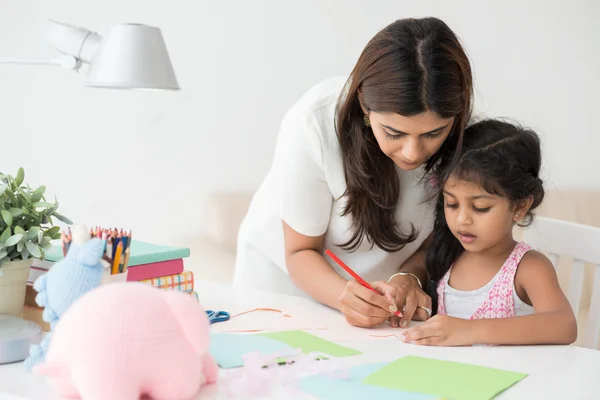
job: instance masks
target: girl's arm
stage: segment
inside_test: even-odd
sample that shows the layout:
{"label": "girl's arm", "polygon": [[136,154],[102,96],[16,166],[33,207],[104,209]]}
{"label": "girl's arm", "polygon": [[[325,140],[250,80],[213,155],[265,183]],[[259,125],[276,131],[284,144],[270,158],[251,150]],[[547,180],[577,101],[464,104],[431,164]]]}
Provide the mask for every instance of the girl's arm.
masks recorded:
{"label": "girl's arm", "polygon": [[577,338],[577,323],[571,306],[559,285],[555,268],[546,256],[538,252],[530,251],[522,259],[515,278],[515,286],[518,294],[522,290],[535,309],[535,314],[517,317],[500,319],[471,320],[474,334],[473,343],[500,344],[572,344]]}
{"label": "girl's arm", "polygon": [[576,320],[568,300],[560,288],[555,270],[549,259],[540,253],[531,250],[523,257],[515,278],[516,293],[523,292],[535,309],[535,314],[508,318],[467,320],[444,315],[437,315],[421,325],[411,328],[405,332],[403,340],[414,344],[453,346],[480,344],[505,345],[558,344],[571,344],[577,339],[577,327]]}

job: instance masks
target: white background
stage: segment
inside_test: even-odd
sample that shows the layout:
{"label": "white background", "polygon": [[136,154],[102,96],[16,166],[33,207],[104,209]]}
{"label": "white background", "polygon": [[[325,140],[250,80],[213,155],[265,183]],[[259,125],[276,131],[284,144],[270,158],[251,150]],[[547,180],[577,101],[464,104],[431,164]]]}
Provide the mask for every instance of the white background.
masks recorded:
{"label": "white background", "polygon": [[593,0],[566,1],[410,1],[307,0],[297,1],[265,0],[169,0],[0,0],[0,56],[47,56],[57,54],[43,42],[40,34],[44,22],[49,18],[101,32],[113,23],[138,22],[161,27],[182,89],[178,92],[134,92],[84,88],[84,71],[78,74],[55,67],[0,65],[0,172],[15,172],[20,165],[26,169],[26,179],[33,187],[43,184],[60,199],[60,210],[76,222],[131,227],[138,238],[173,243],[198,235],[203,229],[203,203],[207,194],[224,191],[251,191],[257,188],[270,165],[279,123],[286,109],[309,87],[325,77],[349,73],[366,42],[380,29],[398,18],[434,15],[445,20],[461,38],[472,61],[476,86],[476,113],[514,118],[537,130],[544,140],[545,176],[549,188],[600,188],[600,172],[594,159],[599,148],[600,38],[600,3]]}

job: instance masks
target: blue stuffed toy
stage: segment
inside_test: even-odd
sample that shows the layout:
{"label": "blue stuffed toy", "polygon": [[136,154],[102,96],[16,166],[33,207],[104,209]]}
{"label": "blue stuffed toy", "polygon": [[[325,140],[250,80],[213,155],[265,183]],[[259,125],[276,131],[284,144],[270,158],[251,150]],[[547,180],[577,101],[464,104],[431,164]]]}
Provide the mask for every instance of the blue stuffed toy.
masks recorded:
{"label": "blue stuffed toy", "polygon": [[30,355],[25,361],[25,366],[28,371],[32,370],[33,366],[43,361],[51,339],[52,331],[62,316],[70,306],[84,294],[101,285],[104,269],[101,258],[104,248],[102,240],[95,238],[81,244],[72,243],[65,258],[55,264],[48,272],[36,279],[33,286],[38,293],[35,300],[38,305],[44,308],[42,316],[43,320],[50,324],[50,330],[39,344],[31,346]]}

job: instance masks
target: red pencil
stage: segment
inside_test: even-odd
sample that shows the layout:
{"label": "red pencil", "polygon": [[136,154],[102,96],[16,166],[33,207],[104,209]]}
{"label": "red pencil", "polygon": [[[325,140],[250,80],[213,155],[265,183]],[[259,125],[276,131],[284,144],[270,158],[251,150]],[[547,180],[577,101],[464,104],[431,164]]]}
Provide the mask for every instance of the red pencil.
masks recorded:
{"label": "red pencil", "polygon": [[[364,287],[371,290],[379,295],[382,295],[380,293],[348,266],[341,260],[332,252],[328,249],[324,252],[330,257]],[[402,314],[397,310],[394,314],[399,317],[402,317]]]}

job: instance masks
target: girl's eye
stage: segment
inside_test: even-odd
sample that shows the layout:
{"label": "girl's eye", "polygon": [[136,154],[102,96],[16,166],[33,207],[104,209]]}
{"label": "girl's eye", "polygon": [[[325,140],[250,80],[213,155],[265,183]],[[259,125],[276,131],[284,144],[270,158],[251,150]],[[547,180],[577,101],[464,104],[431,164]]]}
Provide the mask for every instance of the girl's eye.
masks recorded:
{"label": "girl's eye", "polygon": [[454,204],[446,203],[446,208],[454,209],[458,208],[458,204]]}
{"label": "girl's eye", "polygon": [[474,210],[479,213],[484,213],[488,212],[491,208],[492,207],[482,208],[473,207]]}

